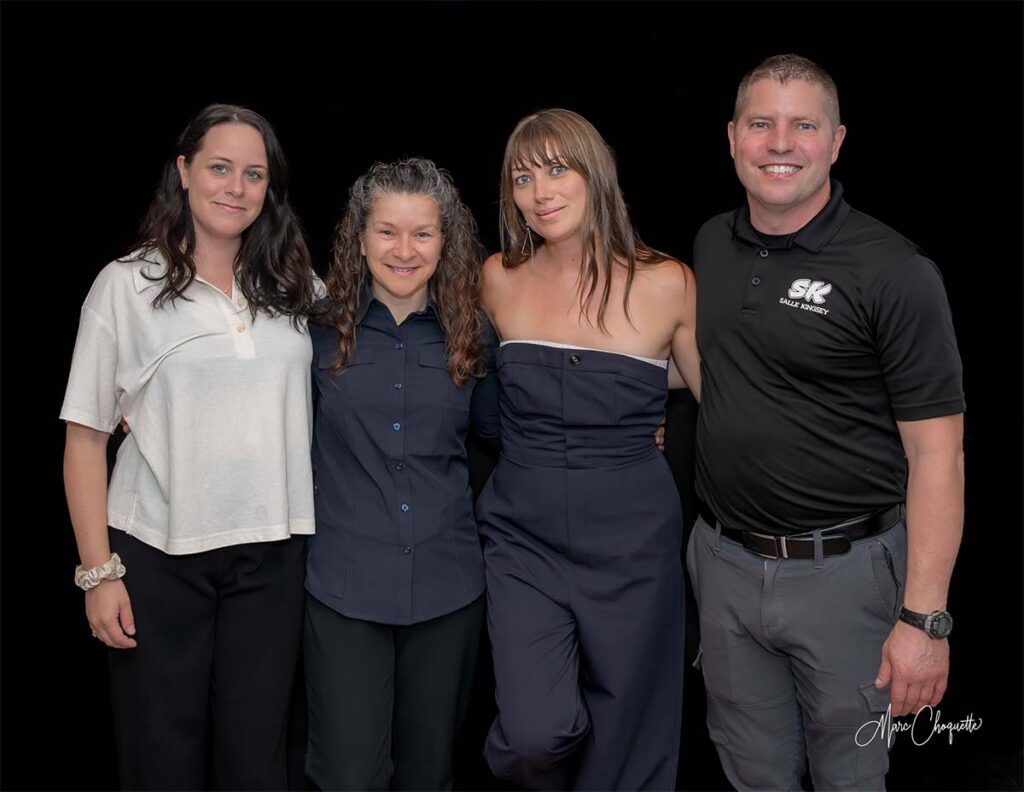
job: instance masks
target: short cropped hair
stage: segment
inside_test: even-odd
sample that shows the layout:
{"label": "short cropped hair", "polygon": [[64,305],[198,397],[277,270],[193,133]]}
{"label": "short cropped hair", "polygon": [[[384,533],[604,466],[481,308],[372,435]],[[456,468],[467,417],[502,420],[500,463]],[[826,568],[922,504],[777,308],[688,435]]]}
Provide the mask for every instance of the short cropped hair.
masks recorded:
{"label": "short cropped hair", "polygon": [[837,90],[834,80],[827,71],[809,59],[793,54],[783,54],[769,57],[743,77],[739,85],[735,101],[733,121],[738,121],[746,106],[752,85],[760,80],[773,79],[783,84],[793,80],[802,80],[820,86],[825,93],[825,108],[833,128],[837,128],[841,125]]}

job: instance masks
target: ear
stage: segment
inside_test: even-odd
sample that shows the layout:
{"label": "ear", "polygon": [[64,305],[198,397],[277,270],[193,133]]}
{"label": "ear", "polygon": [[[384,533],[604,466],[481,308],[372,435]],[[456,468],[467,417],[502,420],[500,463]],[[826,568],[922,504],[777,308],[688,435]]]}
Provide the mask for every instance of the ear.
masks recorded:
{"label": "ear", "polygon": [[840,125],[835,131],[833,139],[830,164],[834,164],[838,157],[841,146],[845,138],[846,132],[846,128],[844,125]]}
{"label": "ear", "polygon": [[727,133],[729,141],[730,155],[734,160],[736,147],[735,140],[735,123],[731,120],[727,126]]}
{"label": "ear", "polygon": [[359,240],[360,250],[360,254],[364,257],[366,257],[365,232],[365,231],[358,235]]}
{"label": "ear", "polygon": [[180,155],[177,157],[176,164],[181,182],[182,188],[187,191],[189,188],[187,166],[184,155]]}

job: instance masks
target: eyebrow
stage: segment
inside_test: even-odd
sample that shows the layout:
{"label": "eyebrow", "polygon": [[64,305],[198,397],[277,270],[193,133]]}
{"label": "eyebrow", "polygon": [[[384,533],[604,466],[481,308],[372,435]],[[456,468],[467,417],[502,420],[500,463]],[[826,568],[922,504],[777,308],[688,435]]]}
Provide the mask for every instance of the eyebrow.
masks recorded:
{"label": "eyebrow", "polygon": [[[231,164],[235,164],[231,158],[217,154],[211,154],[208,159],[215,160],[220,160]],[[268,165],[261,163],[254,163],[244,166],[248,168],[268,170]]]}
{"label": "eyebrow", "polygon": [[[435,223],[428,223],[426,224],[422,224],[414,227],[413,230],[422,230],[431,228],[440,229],[440,225]],[[395,227],[395,224],[390,221],[382,219],[373,220],[374,225],[382,226]]]}
{"label": "eyebrow", "polygon": [[821,116],[811,114],[789,115],[777,113],[759,112],[745,112],[742,118],[751,120],[762,119],[773,119],[781,117],[788,120],[797,121],[820,121]]}

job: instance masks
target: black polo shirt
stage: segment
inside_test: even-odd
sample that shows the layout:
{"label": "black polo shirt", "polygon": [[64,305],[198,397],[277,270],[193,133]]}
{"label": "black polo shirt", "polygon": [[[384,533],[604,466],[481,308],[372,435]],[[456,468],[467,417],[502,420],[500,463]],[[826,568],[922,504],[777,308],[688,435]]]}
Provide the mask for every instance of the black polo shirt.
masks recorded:
{"label": "black polo shirt", "polygon": [[356,349],[351,363],[333,378],[329,370],[337,357],[337,331],[328,324],[311,322],[314,425],[312,456],[315,486],[316,534],[309,540],[306,589],[321,602],[345,616],[390,624],[414,624],[451,612],[473,601],[484,589],[483,565],[469,482],[465,441],[471,420],[479,435],[496,441],[500,427],[497,377],[493,374],[496,334],[488,324],[484,334],[486,376],[455,388],[448,374],[445,338],[432,303],[397,325],[388,308],[367,292],[357,316]]}
{"label": "black polo shirt", "polygon": [[960,413],[964,410],[960,361],[944,288],[937,268],[914,245],[883,224],[851,208],[842,198],[842,187],[833,180],[829,204],[797,233],[785,237],[765,238],[751,226],[748,206],[713,218],[698,233],[693,254],[697,283],[697,338],[701,356],[702,398],[698,417],[696,473],[698,493],[726,526],[784,534],[824,527],[905,501],[907,466],[896,423]]}

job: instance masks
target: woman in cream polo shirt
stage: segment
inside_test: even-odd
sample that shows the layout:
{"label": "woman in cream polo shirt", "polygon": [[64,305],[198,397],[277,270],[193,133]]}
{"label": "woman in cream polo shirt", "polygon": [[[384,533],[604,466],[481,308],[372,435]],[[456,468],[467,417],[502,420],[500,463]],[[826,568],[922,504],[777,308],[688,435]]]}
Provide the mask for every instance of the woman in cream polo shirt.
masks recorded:
{"label": "woman in cream polo shirt", "polygon": [[[272,128],[261,116],[245,108],[211,104],[181,133],[144,222],[139,249],[102,269],[85,300],[61,419],[68,421],[64,469],[68,503],[82,564],[76,571],[93,634],[110,648],[110,666],[121,785],[128,789],[285,788],[284,733],[302,626],[305,536],[314,529],[310,444],[310,340],[304,323],[316,284],[303,235],[287,200],[285,159]],[[105,447],[122,417],[130,426],[107,489]]]}

